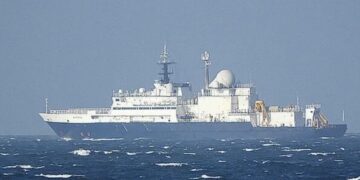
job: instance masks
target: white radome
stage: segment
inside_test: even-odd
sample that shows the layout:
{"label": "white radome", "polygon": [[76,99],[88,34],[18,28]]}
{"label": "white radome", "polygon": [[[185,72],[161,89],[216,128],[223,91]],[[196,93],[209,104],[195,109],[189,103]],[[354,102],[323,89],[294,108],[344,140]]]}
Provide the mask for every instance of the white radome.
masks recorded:
{"label": "white radome", "polygon": [[227,88],[232,87],[232,86],[235,82],[235,77],[231,70],[227,70],[226,69],[218,72],[214,80],[210,83],[209,87],[212,88],[220,88],[222,87]]}

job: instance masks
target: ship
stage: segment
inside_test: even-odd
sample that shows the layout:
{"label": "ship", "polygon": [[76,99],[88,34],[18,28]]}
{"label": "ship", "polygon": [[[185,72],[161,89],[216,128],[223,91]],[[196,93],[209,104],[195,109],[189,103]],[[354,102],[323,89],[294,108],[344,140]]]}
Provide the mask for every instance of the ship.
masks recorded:
{"label": "ship", "polygon": [[174,73],[169,67],[175,62],[169,60],[168,51],[165,45],[160,55],[158,63],[161,67],[160,80],[155,80],[153,88],[147,89],[141,88],[130,91],[121,89],[112,92],[112,105],[108,108],[74,108],[58,110],[50,109],[46,98],[45,112],[39,113],[42,118],[53,130],[58,136],[65,139],[116,138],[133,139],[137,138],[194,140],[205,139],[247,139],[278,138],[303,139],[325,137],[343,137],[347,129],[347,124],[330,124],[326,116],[322,113],[320,104],[312,104],[302,107],[298,104],[286,106],[266,105],[264,100],[259,98],[254,83],[238,83],[233,72],[227,69],[220,70],[211,82],[209,76],[209,68],[211,64],[210,54],[207,50],[201,54],[200,58],[204,65],[204,86],[199,92],[193,93],[190,82],[173,82],[169,76]]}

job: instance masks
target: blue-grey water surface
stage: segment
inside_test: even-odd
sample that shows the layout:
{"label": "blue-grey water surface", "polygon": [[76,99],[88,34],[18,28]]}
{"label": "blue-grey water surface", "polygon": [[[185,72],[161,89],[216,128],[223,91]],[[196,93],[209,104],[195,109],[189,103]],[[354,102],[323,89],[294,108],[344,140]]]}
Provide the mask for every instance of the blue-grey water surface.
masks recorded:
{"label": "blue-grey water surface", "polygon": [[89,179],[225,179],[360,179],[360,134],[348,134],[344,137],[336,139],[332,138],[320,138],[308,140],[283,140],[277,139],[239,140],[223,140],[183,141],[165,141],[141,138],[129,140],[125,139],[105,139],[65,140],[52,136],[0,136],[0,179],[45,179],[50,178]]}

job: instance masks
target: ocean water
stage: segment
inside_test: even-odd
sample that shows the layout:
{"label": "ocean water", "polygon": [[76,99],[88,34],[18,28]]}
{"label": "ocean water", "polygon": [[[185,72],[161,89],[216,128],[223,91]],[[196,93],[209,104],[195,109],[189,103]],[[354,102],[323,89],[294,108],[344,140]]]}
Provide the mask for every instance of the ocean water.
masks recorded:
{"label": "ocean water", "polygon": [[55,136],[0,136],[0,179],[59,179],[63,178],[76,179],[360,179],[360,134],[348,134],[344,137],[336,139],[332,138],[322,138],[307,140],[289,140],[269,139],[247,140],[228,140],[224,139],[216,140],[190,141],[165,141],[141,138],[129,140],[123,139],[106,139],[68,140],[59,139]]}

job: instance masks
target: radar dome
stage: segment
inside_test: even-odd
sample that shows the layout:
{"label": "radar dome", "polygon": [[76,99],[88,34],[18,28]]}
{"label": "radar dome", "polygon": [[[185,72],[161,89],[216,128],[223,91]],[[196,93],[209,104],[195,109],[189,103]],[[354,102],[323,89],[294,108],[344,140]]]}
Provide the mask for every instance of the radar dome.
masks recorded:
{"label": "radar dome", "polygon": [[222,71],[218,72],[214,80],[210,83],[209,87],[212,88],[231,88],[235,81],[235,77],[231,70],[220,70]]}

